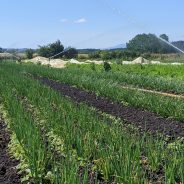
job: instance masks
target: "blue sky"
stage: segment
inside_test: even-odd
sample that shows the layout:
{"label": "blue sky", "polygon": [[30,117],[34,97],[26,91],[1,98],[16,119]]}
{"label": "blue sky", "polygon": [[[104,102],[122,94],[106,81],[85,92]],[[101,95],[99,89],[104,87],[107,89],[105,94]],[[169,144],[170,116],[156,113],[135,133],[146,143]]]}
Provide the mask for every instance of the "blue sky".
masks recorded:
{"label": "blue sky", "polygon": [[167,33],[171,41],[178,40],[184,40],[184,26],[183,22],[184,18],[184,13],[183,9],[184,5],[184,0],[64,0],[0,0],[0,24],[0,46],[6,48],[6,47],[21,48],[35,48],[39,45],[47,44],[60,39],[65,46],[73,46],[77,48],[105,48],[127,42],[138,33],[154,33],[158,35],[162,33]]}

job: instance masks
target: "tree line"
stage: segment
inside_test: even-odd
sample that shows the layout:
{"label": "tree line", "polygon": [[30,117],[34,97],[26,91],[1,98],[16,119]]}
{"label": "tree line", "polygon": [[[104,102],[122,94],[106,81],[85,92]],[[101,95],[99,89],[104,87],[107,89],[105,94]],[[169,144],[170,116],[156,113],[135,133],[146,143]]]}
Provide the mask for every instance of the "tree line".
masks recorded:
{"label": "tree line", "polygon": [[[38,52],[37,50],[38,55],[49,58],[53,56],[56,56],[53,58],[59,58],[63,57],[68,59],[75,58],[77,57],[78,53],[77,49],[71,47],[64,49],[64,47],[60,40],[57,40],[56,42],[49,44],[45,46],[39,46]],[[60,53],[62,54],[59,54]],[[57,55],[58,54],[60,55]]]}
{"label": "tree line", "polygon": [[[139,34],[136,36],[131,40],[127,44],[127,49],[135,52],[144,53],[158,53],[162,54],[173,53],[177,53],[178,51],[171,46],[164,42],[160,39],[159,38],[159,37],[169,42],[169,37],[165,34],[163,34],[158,37],[156,35],[152,34]],[[179,47],[183,47],[184,49],[184,41],[180,41],[178,42],[172,42],[172,44]]]}
{"label": "tree line", "polygon": [[[77,49],[70,47],[65,49],[63,45],[60,40],[58,40],[54,42],[47,45],[39,46],[37,47],[40,47],[36,50],[30,49],[26,49],[25,52],[26,56],[28,59],[32,59],[35,53],[36,54],[40,56],[49,58],[55,55],[56,55],[58,56],[53,57],[56,58],[64,58],[68,59],[75,58],[78,56],[78,52]],[[3,53],[4,51],[0,46],[0,53]],[[59,53],[60,53],[62,54],[57,55]],[[60,52],[64,52],[62,53]]]}
{"label": "tree line", "polygon": [[[169,45],[164,42],[155,35],[153,34],[138,34],[126,44],[126,48],[122,49],[108,50],[104,50],[106,51],[99,50],[89,54],[90,58],[95,59],[96,59],[100,58],[106,60],[116,59],[120,59],[122,58],[126,60],[132,59],[140,56],[141,55],[149,58],[151,54],[163,54],[178,53],[178,51]],[[184,41],[177,41],[175,42],[171,42],[172,44],[176,46],[182,50],[184,50]],[[165,40],[169,42],[169,37],[165,34],[161,34],[160,37]]]}
{"label": "tree line", "polygon": [[[83,54],[88,54],[88,57],[92,59],[102,59],[107,60],[124,58],[125,59],[131,59],[139,56],[144,54],[145,55],[153,54],[157,53],[160,54],[177,53],[178,51],[161,40],[155,35],[153,34],[138,34],[126,44],[126,48],[122,49],[108,50],[86,49],[78,50],[74,48],[70,48],[64,49],[64,47],[60,40],[58,40],[55,42],[51,43],[47,45],[39,46],[38,50],[28,49],[25,52],[28,59],[31,59],[35,53],[40,56],[46,57],[49,58],[59,53],[64,52],[61,54],[54,57],[56,58],[67,58],[65,59],[77,58],[79,53],[86,52]],[[182,50],[184,50],[184,41],[177,41],[171,43],[176,46]],[[163,34],[159,36],[165,40],[169,42],[169,37],[165,34]],[[0,46],[0,54],[4,51]]]}

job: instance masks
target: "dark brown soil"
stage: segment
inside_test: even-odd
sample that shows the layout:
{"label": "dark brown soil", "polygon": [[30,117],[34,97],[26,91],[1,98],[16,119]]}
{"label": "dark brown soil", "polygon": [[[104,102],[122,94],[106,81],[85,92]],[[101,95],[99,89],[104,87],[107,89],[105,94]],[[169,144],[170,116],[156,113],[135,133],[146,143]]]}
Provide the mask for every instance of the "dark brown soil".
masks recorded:
{"label": "dark brown soil", "polygon": [[8,153],[8,144],[10,140],[9,132],[6,130],[6,126],[1,117],[1,114],[0,116],[0,184],[17,184],[21,183],[20,180],[20,176],[16,173],[16,169],[14,168],[18,165],[18,161],[15,160],[11,158],[10,157]]}
{"label": "dark brown soil", "polygon": [[172,137],[172,138],[177,137],[184,137],[184,121],[177,121],[173,119],[169,118],[164,118],[157,115],[151,112],[144,110],[128,106],[125,106],[120,103],[116,102],[114,102],[106,98],[98,96],[95,93],[86,91],[66,84],[54,81],[44,77],[37,77],[37,79],[41,81],[44,84],[51,87],[51,88],[56,90],[62,94],[62,95],[70,97],[73,100],[79,103],[83,102],[90,106],[94,107],[98,110],[103,112],[120,118],[128,124],[130,124],[134,125],[139,128],[141,132],[160,133]]}
{"label": "dark brown soil", "polygon": [[[91,168],[92,166],[92,164],[89,164],[88,171],[88,184],[95,184],[97,180],[99,184],[115,184],[112,178],[112,181],[106,182],[103,180],[103,176],[99,173],[93,172]],[[20,103],[22,103],[22,104],[24,108],[25,112],[31,113],[32,114],[34,119],[39,117],[36,114],[35,116],[35,111],[33,107],[25,96],[19,96],[19,95],[15,93],[15,95]],[[43,140],[43,141],[45,145],[46,151],[49,147],[50,148],[48,139],[46,135],[47,130],[43,127],[39,127]],[[52,151],[53,157],[56,162],[65,159],[65,157],[59,153],[54,149],[52,149]],[[84,167],[80,167],[78,172],[79,178],[80,176],[81,183],[82,183],[84,176],[85,172],[85,168]],[[49,169],[47,170],[51,170],[52,165],[48,165],[49,166],[45,167]],[[43,183],[49,183],[49,181],[45,179],[44,178]]]}

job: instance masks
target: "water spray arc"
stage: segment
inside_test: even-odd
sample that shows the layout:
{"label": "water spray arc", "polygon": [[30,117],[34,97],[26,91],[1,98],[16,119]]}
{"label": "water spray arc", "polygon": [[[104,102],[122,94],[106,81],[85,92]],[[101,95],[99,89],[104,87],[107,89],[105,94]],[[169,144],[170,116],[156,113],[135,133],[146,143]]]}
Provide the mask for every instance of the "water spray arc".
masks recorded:
{"label": "water spray arc", "polygon": [[56,54],[50,57],[49,56],[49,60],[55,58],[55,57],[60,55],[66,52],[72,48],[67,48],[63,50],[63,51]]}
{"label": "water spray arc", "polygon": [[[108,9],[110,10],[117,16],[125,18],[130,22],[132,22],[130,23],[139,27],[139,28],[143,28],[145,30],[147,29],[147,25],[144,25],[138,21],[135,17],[131,16],[125,12],[124,12],[118,8],[116,7],[111,6],[111,4],[106,0],[99,0],[104,4],[105,4]],[[115,29],[110,30],[94,36],[90,37],[87,39],[78,43],[74,43],[77,44],[79,44],[87,42],[92,39],[97,39],[102,36],[106,34],[108,32],[113,32],[111,31],[119,29],[125,26],[121,26]],[[178,51],[182,53],[183,55],[184,53],[184,51],[177,47],[171,43],[167,41],[160,37],[156,36],[156,38],[160,40],[170,46],[174,48]],[[70,51],[70,47],[63,50],[63,51],[56,54],[50,57],[49,56],[49,61],[50,60],[68,51],[69,49]],[[20,60],[20,59],[16,54],[8,53],[10,54],[15,58],[18,60]]]}
{"label": "water spray arc", "polygon": [[157,38],[165,43],[170,46],[174,48],[180,52],[184,54],[184,51],[180,49],[171,43],[160,37],[157,37]]}
{"label": "water spray arc", "polygon": [[[136,18],[131,16],[126,13],[121,11],[120,9],[116,7],[112,7],[108,2],[107,0],[101,0],[101,2],[103,2],[107,7],[107,8],[111,9],[112,12],[116,15],[120,17],[123,17],[128,19],[132,24],[137,26],[137,24],[140,28],[144,28],[144,30],[147,29],[147,25],[142,25],[138,22]],[[167,41],[160,37],[155,36],[157,37],[157,38],[165,43],[170,46],[174,48],[178,51],[182,53],[183,55],[184,53],[184,51],[177,47],[171,43]]]}

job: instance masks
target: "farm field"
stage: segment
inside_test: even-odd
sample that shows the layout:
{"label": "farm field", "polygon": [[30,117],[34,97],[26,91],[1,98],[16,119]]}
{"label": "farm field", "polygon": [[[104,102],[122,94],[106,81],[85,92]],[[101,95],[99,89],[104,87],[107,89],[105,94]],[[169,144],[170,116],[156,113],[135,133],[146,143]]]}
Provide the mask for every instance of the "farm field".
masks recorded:
{"label": "farm field", "polygon": [[[184,71],[184,66],[182,65],[174,65],[176,66],[170,65],[150,65],[152,64],[144,65],[140,65],[142,64],[136,65],[120,65],[114,64],[112,68],[113,73],[114,72],[118,72],[119,71],[124,73],[139,74],[145,75],[148,76],[157,76],[169,78],[175,78],[182,79],[184,78],[183,69]],[[71,65],[73,64],[69,65],[69,68],[78,68],[88,70],[88,71],[92,69],[93,68],[89,65],[82,65],[76,66],[75,64]],[[103,66],[101,65],[95,65],[95,70],[97,71],[101,71],[103,70]]]}
{"label": "farm field", "polygon": [[[20,179],[23,183],[53,183],[60,184],[68,183],[72,184],[88,183],[113,184],[118,183],[127,184],[146,184],[153,183],[180,184],[184,183],[184,101],[183,97],[184,91],[184,66],[156,65],[111,65],[112,70],[108,72],[103,71],[103,66],[90,64],[86,65],[78,65],[72,64],[62,69],[58,69],[32,64],[18,64],[11,62],[0,62],[0,127],[2,127],[0,138],[9,135],[8,140],[1,143],[5,146],[0,149],[9,150],[4,152],[4,156],[10,164],[18,166],[12,171],[7,173],[16,179],[15,183],[20,183]],[[0,171],[0,181],[8,183],[7,176]],[[154,93],[154,91],[174,95],[170,96]],[[9,167],[5,163],[4,168],[5,172]],[[152,89],[153,93],[145,91]],[[135,89],[146,89],[141,91]]]}

